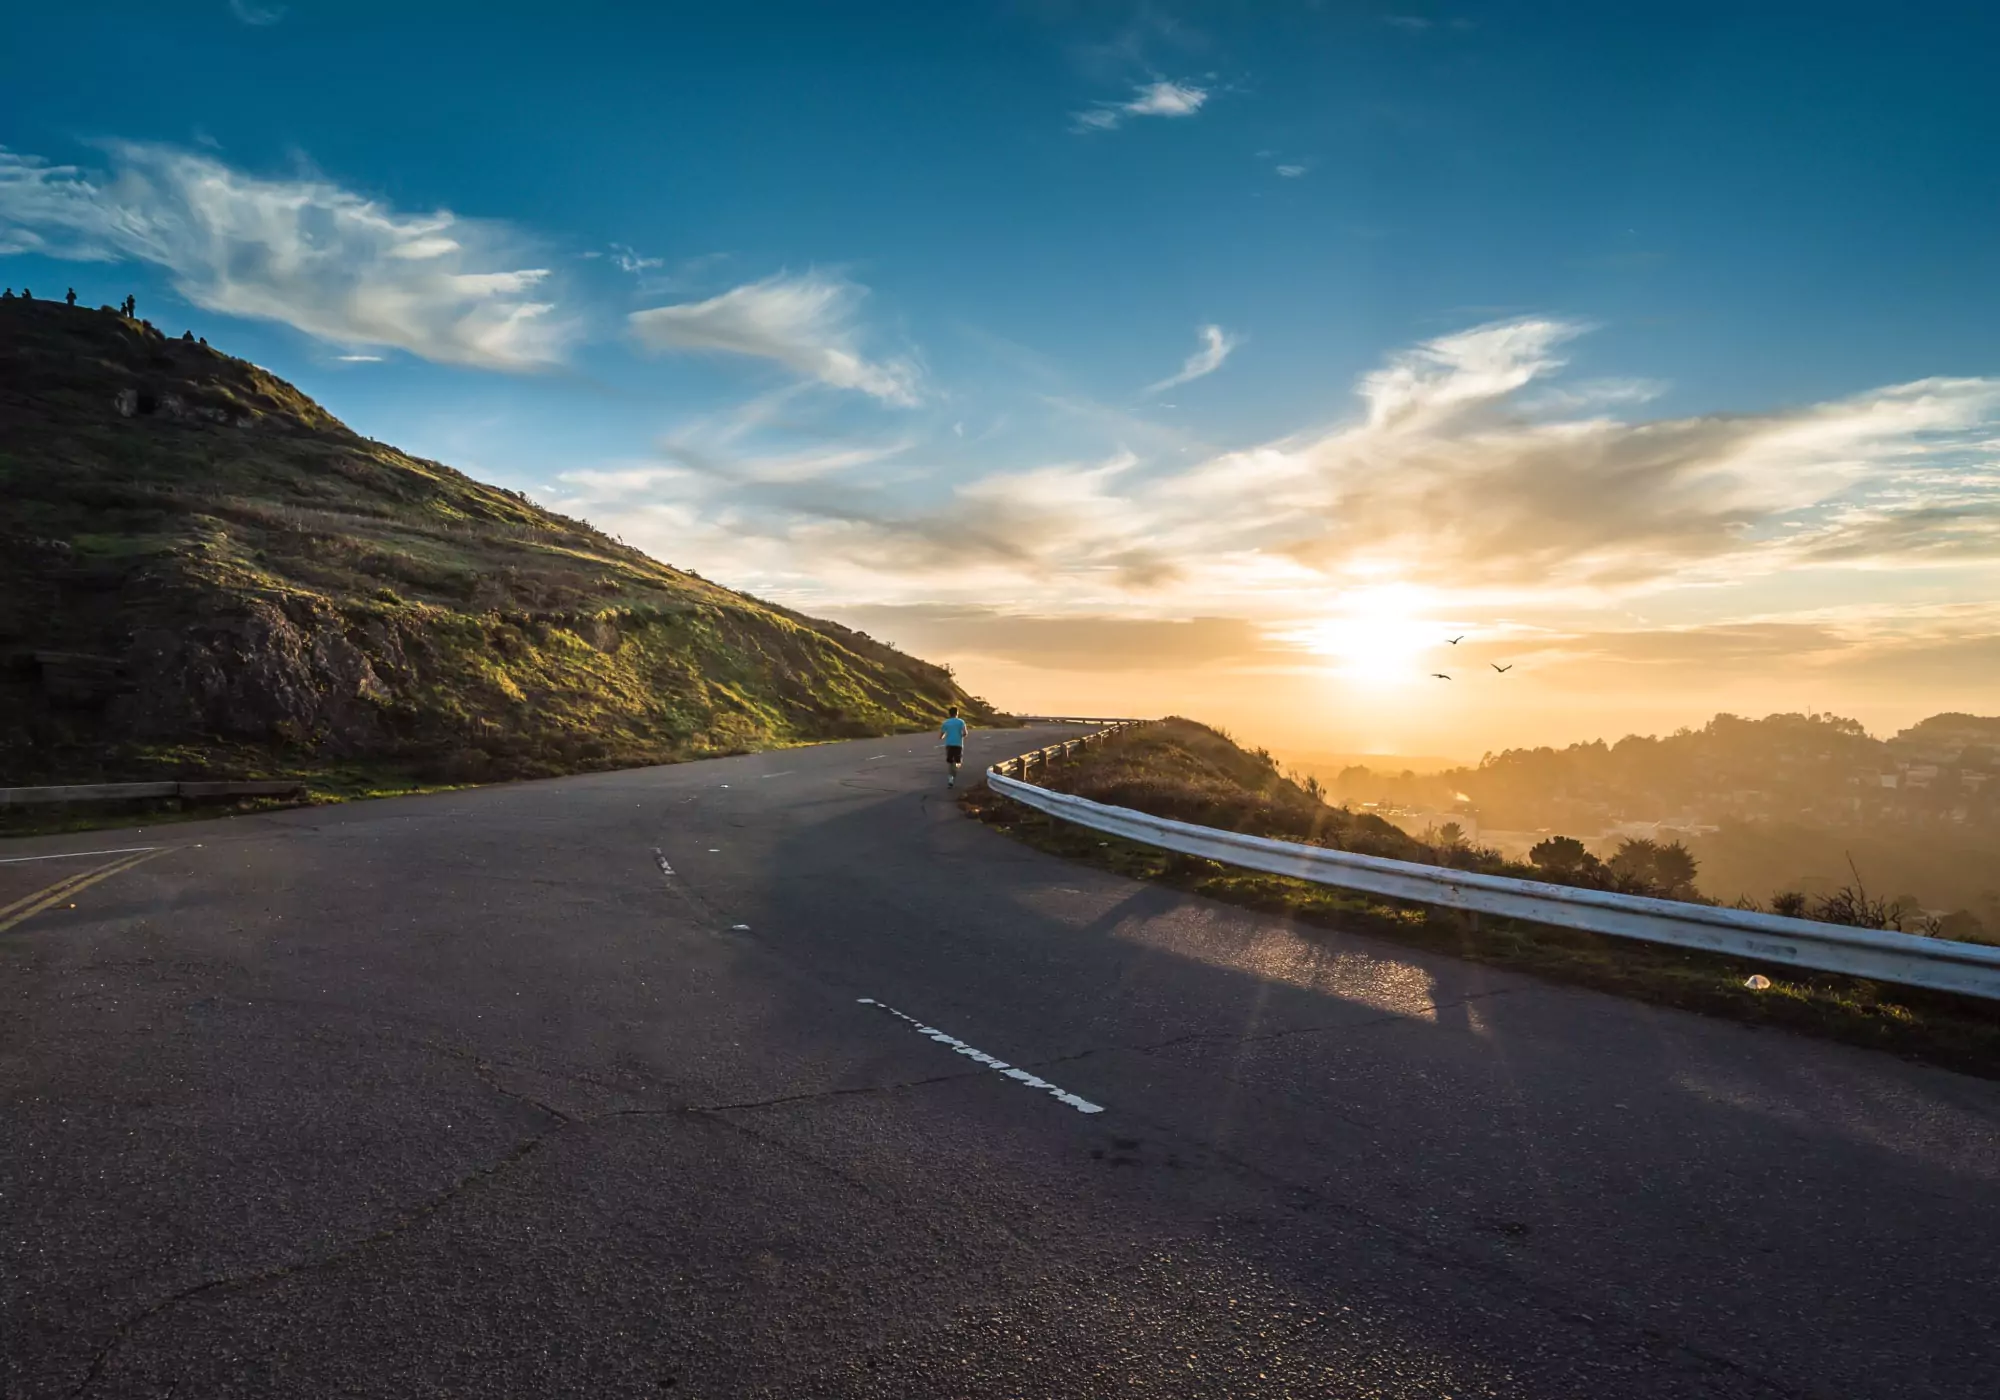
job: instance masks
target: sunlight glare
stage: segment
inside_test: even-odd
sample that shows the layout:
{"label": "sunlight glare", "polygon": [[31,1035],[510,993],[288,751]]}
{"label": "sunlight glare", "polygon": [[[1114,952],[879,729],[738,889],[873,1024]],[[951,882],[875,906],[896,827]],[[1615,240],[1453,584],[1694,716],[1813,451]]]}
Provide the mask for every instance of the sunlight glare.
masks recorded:
{"label": "sunlight glare", "polygon": [[1311,652],[1334,659],[1341,674],[1373,684],[1393,684],[1421,677],[1420,657],[1438,643],[1439,626],[1425,616],[1428,591],[1409,584],[1393,583],[1366,586],[1343,594],[1337,612],[1289,631],[1284,639]]}

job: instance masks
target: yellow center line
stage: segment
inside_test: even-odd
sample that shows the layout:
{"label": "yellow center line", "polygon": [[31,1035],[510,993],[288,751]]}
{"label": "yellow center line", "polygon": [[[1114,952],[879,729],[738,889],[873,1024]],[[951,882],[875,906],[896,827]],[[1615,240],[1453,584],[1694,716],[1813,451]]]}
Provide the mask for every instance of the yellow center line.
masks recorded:
{"label": "yellow center line", "polygon": [[0,909],[0,919],[4,919],[15,912],[39,900],[64,891],[77,882],[105,866],[97,866],[66,876],[52,884],[21,897]]}
{"label": "yellow center line", "polygon": [[0,934],[6,933],[22,922],[94,884],[130,869],[172,848],[162,848],[148,851],[94,870],[64,879],[20,899],[0,909]]}

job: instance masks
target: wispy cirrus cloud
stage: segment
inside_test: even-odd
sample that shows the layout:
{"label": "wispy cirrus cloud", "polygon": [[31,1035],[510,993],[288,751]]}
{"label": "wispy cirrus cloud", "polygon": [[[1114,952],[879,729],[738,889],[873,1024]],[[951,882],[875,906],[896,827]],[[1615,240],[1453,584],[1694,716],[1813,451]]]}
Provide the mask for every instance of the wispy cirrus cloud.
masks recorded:
{"label": "wispy cirrus cloud", "polygon": [[1083,132],[1116,130],[1132,117],[1154,117],[1185,118],[1197,114],[1212,95],[1210,89],[1186,83],[1157,79],[1136,87],[1133,97],[1121,102],[1100,102],[1087,109],[1072,114],[1073,129]]}
{"label": "wispy cirrus cloud", "polygon": [[1147,387],[1145,393],[1152,395],[1208,375],[1220,368],[1232,352],[1243,343],[1243,338],[1226,332],[1218,325],[1209,324],[1200,328],[1201,348],[1188,357],[1179,372]]}
{"label": "wispy cirrus cloud", "polygon": [[1312,169],[1313,161],[1306,157],[1285,155],[1270,149],[1261,149],[1254,154],[1257,160],[1268,165],[1280,179],[1300,179]]}
{"label": "wispy cirrus cloud", "polygon": [[1239,618],[1192,617],[1183,619],[1130,618],[1046,613],[1012,614],[986,607],[913,603],[899,606],[862,606],[843,609],[841,621],[892,637],[921,654],[945,654],[967,650],[1044,668],[1082,672],[1125,672],[1210,667],[1259,659],[1276,660],[1283,656],[1255,626]]}
{"label": "wispy cirrus cloud", "polygon": [[727,354],[765,360],[832,387],[861,392],[891,405],[910,406],[919,401],[920,372],[908,358],[869,359],[860,350],[859,308],[867,290],[845,279],[822,274],[775,276],[737,287],[704,301],[674,304],[632,313],[628,321],[641,344],[662,352]]}
{"label": "wispy cirrus cloud", "polygon": [[1359,581],[1389,578],[1468,607],[1603,607],[1664,590],[1746,584],[1808,570],[1981,570],[2000,577],[2000,379],[1922,379],[1818,404],[1753,413],[1628,420],[1609,411],[1624,395],[1583,396],[1571,408],[1548,396],[1583,325],[1552,317],[1483,325],[1407,348],[1359,380],[1356,409],[1332,426],[1188,461],[1171,445],[968,476],[914,443],[898,448],[904,466],[933,473],[932,499],[882,483],[774,481],[771,473],[683,475],[626,492],[572,479],[570,505],[642,539],[646,521],[670,522],[676,549],[708,536],[726,545],[746,584],[856,603],[971,603],[1003,596],[1018,610],[1184,615],[1190,610],[1276,620],[1312,616]]}
{"label": "wispy cirrus cloud", "polygon": [[284,6],[262,6],[251,3],[247,0],[229,0],[229,8],[234,17],[245,24],[256,27],[265,27],[276,24],[284,17],[286,10]]}
{"label": "wispy cirrus cloud", "polygon": [[642,256],[629,246],[620,244],[611,244],[612,261],[623,271],[635,275],[663,267],[665,262],[663,258]]}
{"label": "wispy cirrus cloud", "polygon": [[558,361],[573,332],[547,297],[548,269],[521,265],[515,235],[501,225],[461,218],[445,210],[406,214],[313,174],[284,180],[250,175],[212,157],[152,143],[107,142],[108,173],[57,165],[0,148],[0,253],[31,252],[74,261],[144,261],[166,270],[176,291],[197,306],[220,313],[287,324],[317,338],[345,347],[391,347],[439,362],[508,370],[536,369]]}
{"label": "wispy cirrus cloud", "polygon": [[1498,654],[1517,664],[1521,675],[1588,676],[1592,689],[1652,687],[1676,675],[1699,675],[1707,685],[1753,682],[1779,674],[1856,695],[1882,686],[1977,695],[2000,683],[2000,605],[1982,602],[1939,605],[1853,606],[1763,616],[1755,612],[1667,626],[1589,626],[1573,629],[1525,629],[1510,638],[1468,642],[1475,663]]}

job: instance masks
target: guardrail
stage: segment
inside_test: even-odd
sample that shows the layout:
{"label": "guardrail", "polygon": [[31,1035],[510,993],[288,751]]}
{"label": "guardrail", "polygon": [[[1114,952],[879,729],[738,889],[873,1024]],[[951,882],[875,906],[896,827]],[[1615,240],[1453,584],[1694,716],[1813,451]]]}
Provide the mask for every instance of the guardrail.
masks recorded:
{"label": "guardrail", "polygon": [[1048,790],[1026,782],[1027,761],[1070,749],[1066,743],[992,767],[987,778],[993,790],[1051,816],[1134,842],[1248,869],[1409,901],[1614,936],[1674,945],[1764,962],[2000,1000],[2000,948],[1888,931],[1867,930],[1772,914],[1556,885],[1357,854],[1203,827]]}
{"label": "guardrail", "polygon": [[1131,725],[1145,722],[1129,718],[1090,717],[1055,715],[1043,716],[1010,716],[1025,723],[1036,724],[1073,724],[1107,726]]}
{"label": "guardrail", "polygon": [[1068,757],[1094,743],[1100,743],[1111,735],[1144,724],[1139,720],[1063,720],[1041,719],[1033,722],[1054,723],[1091,723],[1105,726],[1094,732],[993,764],[988,770],[989,780],[993,774],[1013,774],[1023,778],[1039,763],[1044,769],[1052,759]]}
{"label": "guardrail", "polygon": [[74,802],[113,801],[171,797],[202,798],[263,795],[268,796],[290,795],[303,791],[306,784],[295,780],[253,780],[219,781],[176,781],[0,788],[0,806]]}

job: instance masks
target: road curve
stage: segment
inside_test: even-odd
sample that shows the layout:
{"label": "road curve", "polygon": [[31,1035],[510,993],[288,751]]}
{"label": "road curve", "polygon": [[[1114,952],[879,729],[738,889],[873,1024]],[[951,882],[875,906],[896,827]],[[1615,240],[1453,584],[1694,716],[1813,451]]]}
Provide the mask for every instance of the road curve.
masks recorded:
{"label": "road curve", "polygon": [[[209,823],[0,844],[0,1397],[828,1396],[1977,1397],[2000,1395],[2000,1085],[1320,932],[1063,864],[963,819],[944,790],[939,750],[930,737],[882,740]],[[1041,730],[972,736],[975,759],[1050,741]]]}

